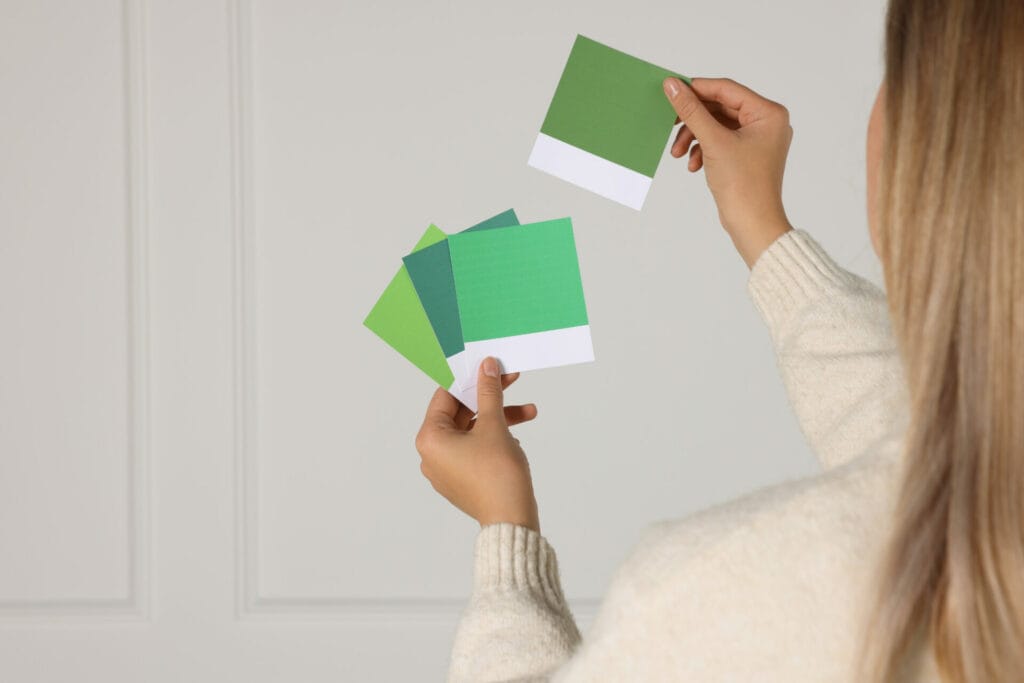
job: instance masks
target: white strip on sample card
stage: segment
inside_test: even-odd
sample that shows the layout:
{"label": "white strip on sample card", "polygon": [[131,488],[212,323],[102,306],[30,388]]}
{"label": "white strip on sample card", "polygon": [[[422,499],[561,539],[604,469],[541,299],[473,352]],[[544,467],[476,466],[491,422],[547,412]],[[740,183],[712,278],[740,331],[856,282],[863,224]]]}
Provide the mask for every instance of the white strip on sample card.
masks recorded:
{"label": "white strip on sample card", "polygon": [[647,176],[547,135],[539,133],[528,161],[529,165],[588,190],[637,210],[642,208],[653,179]]}

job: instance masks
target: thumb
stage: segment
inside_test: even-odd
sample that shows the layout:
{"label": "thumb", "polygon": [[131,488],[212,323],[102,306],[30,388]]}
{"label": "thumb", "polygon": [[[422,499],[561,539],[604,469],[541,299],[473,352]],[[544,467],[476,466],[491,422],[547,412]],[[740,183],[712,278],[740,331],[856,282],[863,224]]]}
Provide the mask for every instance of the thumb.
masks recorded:
{"label": "thumb", "polygon": [[505,421],[503,402],[503,390],[501,382],[501,369],[497,360],[492,357],[488,357],[483,360],[478,370],[477,386],[478,410],[478,419],[497,421],[504,425]]}
{"label": "thumb", "polygon": [[694,91],[677,78],[670,77],[663,80],[663,86],[666,96],[682,122],[687,126],[702,145],[706,143],[708,138],[715,138],[721,131],[725,130],[704,105]]}

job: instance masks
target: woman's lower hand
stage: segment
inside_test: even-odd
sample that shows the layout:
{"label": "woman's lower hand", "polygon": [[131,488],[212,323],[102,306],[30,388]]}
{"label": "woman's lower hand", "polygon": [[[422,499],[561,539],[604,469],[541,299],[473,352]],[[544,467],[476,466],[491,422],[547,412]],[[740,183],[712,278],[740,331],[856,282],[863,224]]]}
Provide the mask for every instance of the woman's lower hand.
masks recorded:
{"label": "woman's lower hand", "polygon": [[689,154],[689,170],[694,173],[704,167],[706,180],[719,209],[720,221],[748,266],[752,267],[762,252],[790,228],[782,203],[782,183],[792,132],[786,108],[731,80],[694,78],[691,88],[675,77],[664,80],[665,93],[683,123],[671,148],[671,154],[676,158]]}
{"label": "woman's lower hand", "polygon": [[528,461],[519,441],[509,432],[509,426],[532,420],[538,413],[534,404],[503,406],[503,390],[518,378],[518,373],[501,375],[497,361],[487,357],[478,369],[478,414],[474,420],[471,411],[440,387],[431,399],[424,421],[416,437],[416,447],[421,456],[421,471],[436,490],[454,505],[478,521],[481,526],[502,522],[517,524],[539,532],[539,518]]}

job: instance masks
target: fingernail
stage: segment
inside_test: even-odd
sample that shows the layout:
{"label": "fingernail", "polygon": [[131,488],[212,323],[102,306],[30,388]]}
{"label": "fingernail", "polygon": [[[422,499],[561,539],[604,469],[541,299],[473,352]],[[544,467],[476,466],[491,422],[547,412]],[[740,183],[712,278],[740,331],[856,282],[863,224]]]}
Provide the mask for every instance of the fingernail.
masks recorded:
{"label": "fingernail", "polygon": [[672,98],[676,97],[679,93],[679,87],[677,81],[673,78],[667,78],[663,83],[664,90],[667,95]]}
{"label": "fingernail", "polygon": [[483,371],[486,376],[497,378],[500,374],[498,363],[496,359],[492,357],[486,357],[483,362]]}

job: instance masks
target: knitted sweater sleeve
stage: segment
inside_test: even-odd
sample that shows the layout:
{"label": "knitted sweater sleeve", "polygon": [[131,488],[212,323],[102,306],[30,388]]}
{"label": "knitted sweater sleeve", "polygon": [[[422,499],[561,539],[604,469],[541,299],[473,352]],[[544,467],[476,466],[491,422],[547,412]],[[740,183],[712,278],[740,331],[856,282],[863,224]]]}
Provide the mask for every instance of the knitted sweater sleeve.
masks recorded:
{"label": "knitted sweater sleeve", "polygon": [[[825,467],[839,466],[887,435],[903,393],[902,371],[890,330],[885,295],[868,282],[840,268],[806,232],[793,231],[778,239],[759,259],[752,270],[748,289],[769,329],[783,379],[802,429]],[[484,527],[476,538],[474,590],[456,632],[449,672],[450,682],[547,681],[579,651],[580,635],[562,593],[555,554],[541,534],[517,525],[497,524]]]}
{"label": "knitted sweater sleeve", "polygon": [[448,678],[449,682],[543,681],[571,656],[580,641],[580,634],[563,596],[554,551],[539,533],[521,526],[503,523],[485,526],[478,534],[475,551],[475,575],[472,595],[458,627],[452,653]]}
{"label": "knitted sweater sleeve", "polygon": [[885,294],[869,282],[839,267],[806,232],[794,230],[776,240],[754,264],[748,285],[750,293],[771,334],[781,375],[804,435],[826,469],[844,464],[865,450],[889,432],[905,404],[904,382],[897,347],[891,331]]}

